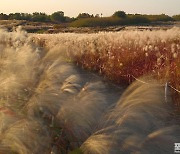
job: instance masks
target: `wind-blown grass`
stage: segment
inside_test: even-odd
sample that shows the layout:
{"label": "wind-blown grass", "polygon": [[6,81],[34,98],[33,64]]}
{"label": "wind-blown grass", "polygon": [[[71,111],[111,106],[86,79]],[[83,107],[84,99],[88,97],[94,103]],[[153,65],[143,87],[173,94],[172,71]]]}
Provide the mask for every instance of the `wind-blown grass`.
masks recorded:
{"label": "wind-blown grass", "polygon": [[[86,69],[95,71],[101,74],[107,78],[119,84],[129,84],[137,78],[143,75],[149,75],[153,76],[157,79],[163,84],[167,83],[172,86],[178,90],[180,90],[180,70],[179,72],[180,64],[180,32],[179,28],[174,28],[166,31],[162,30],[152,31],[125,31],[110,33],[103,32],[95,34],[63,34],[45,35],[41,35],[37,36],[41,42],[44,41],[43,45],[49,49],[49,48],[53,47],[57,48],[60,46],[65,46],[65,50],[67,55],[72,58],[74,62]],[[180,110],[179,107],[179,100],[175,100],[175,105],[178,110]],[[172,91],[176,99],[179,98],[179,94],[173,90]]]}
{"label": "wind-blown grass", "polygon": [[122,96],[118,103],[116,105],[105,117],[106,121],[102,120],[101,124],[96,133],[95,133],[86,140],[81,147],[85,154],[88,153],[96,154],[123,153],[170,153],[173,149],[173,143],[179,140],[180,136],[176,134],[180,130],[179,126],[173,126],[172,127],[173,123],[169,124],[172,126],[165,126],[164,123],[169,115],[169,109],[168,105],[164,103],[164,91],[162,87],[159,87],[159,85],[151,81],[151,85],[144,84],[137,81],[131,85]]}
{"label": "wind-blown grass", "polygon": [[[106,82],[100,77],[95,75],[90,72],[80,69],[71,62],[73,61],[89,69],[99,70],[95,66],[95,61],[87,66],[83,57],[87,53],[92,53],[86,59],[87,65],[95,54],[103,56],[108,56],[104,53],[108,48],[105,49],[109,38],[113,39],[117,34],[112,33],[105,34],[81,35],[77,34],[49,35],[31,35],[19,29],[10,33],[3,30],[0,31],[0,124],[0,153],[4,154],[19,153],[17,154],[62,153],[67,153],[80,147],[77,151],[85,153],[119,153],[124,152],[135,153],[154,153],[156,150],[159,153],[171,153],[175,142],[179,142],[179,138],[178,133],[180,128],[176,119],[172,116],[173,110],[171,106],[172,102],[170,92],[165,94],[164,88],[156,82],[152,82],[148,78],[142,79],[151,84],[142,84],[137,81],[124,93],[119,101],[118,100],[124,89],[119,87],[114,86]],[[87,43],[89,39],[96,42]],[[106,39],[106,43],[100,42]],[[104,37],[98,40],[99,36]],[[169,36],[173,38],[175,34]],[[127,82],[126,78],[122,78]],[[176,43],[175,48],[178,48]]]}
{"label": "wind-blown grass", "polygon": [[1,118],[0,125],[0,153],[18,153],[22,154],[37,153],[48,153],[53,152],[66,153],[69,149],[73,149],[78,147],[95,131],[95,127],[107,107],[116,101],[111,101],[107,102],[107,98],[110,94],[105,95],[106,91],[106,85],[93,75],[84,74],[70,63],[67,63],[64,57],[64,48],[52,49],[47,51],[36,44],[34,42],[33,38],[26,33],[18,29],[15,32],[9,33],[3,30],[1,32],[1,41],[0,60],[1,64],[0,69],[0,88],[0,114]]}

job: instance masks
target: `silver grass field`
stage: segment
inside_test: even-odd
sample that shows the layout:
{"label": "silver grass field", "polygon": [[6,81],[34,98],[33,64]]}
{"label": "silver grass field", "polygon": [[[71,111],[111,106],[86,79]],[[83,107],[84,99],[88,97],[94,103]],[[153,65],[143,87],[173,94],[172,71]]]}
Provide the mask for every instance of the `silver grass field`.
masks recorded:
{"label": "silver grass field", "polygon": [[[29,34],[19,28],[12,32],[1,29],[0,32],[0,154],[67,154],[65,153],[103,154],[170,154],[174,152],[174,143],[180,143],[180,126],[176,119],[172,117],[173,109],[171,91],[167,90],[157,81],[148,76],[141,77],[140,80],[147,83],[136,81],[127,87],[120,87],[110,83],[102,77],[88,71],[82,69],[74,64],[74,57],[78,54],[84,52],[89,48],[93,52],[95,47],[91,44],[87,43],[88,37],[84,34],[69,34],[45,35]],[[111,40],[124,43],[114,37],[117,33],[108,34],[104,33],[92,34],[89,39],[91,42],[97,35],[101,36],[96,48],[103,49],[103,44],[107,45],[110,38]],[[138,37],[138,32],[131,33],[125,32],[120,37]],[[175,37],[179,34],[169,32],[169,37]],[[169,38],[165,34],[161,34],[160,38]],[[156,33],[163,33],[161,30]],[[153,34],[152,37],[157,38]],[[143,42],[139,43],[143,46]],[[81,43],[77,44],[78,40]],[[86,42],[83,45],[82,41]],[[171,31],[177,31],[177,29]]]}

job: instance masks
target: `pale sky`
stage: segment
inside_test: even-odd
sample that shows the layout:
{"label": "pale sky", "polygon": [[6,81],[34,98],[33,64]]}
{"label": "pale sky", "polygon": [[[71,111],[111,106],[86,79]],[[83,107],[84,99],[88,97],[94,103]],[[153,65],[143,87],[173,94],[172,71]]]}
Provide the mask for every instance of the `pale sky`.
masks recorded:
{"label": "pale sky", "polygon": [[108,16],[112,15],[115,11],[122,10],[126,12],[127,13],[131,13],[152,14],[159,14],[164,13],[170,15],[180,14],[180,0],[0,0],[0,13],[11,13],[20,12],[27,13],[40,12],[44,12],[48,14],[50,14],[56,11],[64,11],[64,12],[66,16],[75,17],[80,13],[84,12],[92,14],[99,14],[103,13],[103,16]]}

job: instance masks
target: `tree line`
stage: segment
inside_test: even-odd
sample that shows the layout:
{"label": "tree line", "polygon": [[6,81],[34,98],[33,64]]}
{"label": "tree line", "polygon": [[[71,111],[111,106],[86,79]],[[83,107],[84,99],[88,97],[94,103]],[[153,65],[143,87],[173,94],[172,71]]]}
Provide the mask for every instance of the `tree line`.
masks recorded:
{"label": "tree line", "polygon": [[[108,26],[125,25],[131,25],[148,24],[153,23],[157,24],[159,21],[160,25],[162,22],[173,21],[180,21],[180,15],[169,16],[165,14],[156,15],[138,14],[126,14],[126,12],[122,11],[116,11],[112,16],[108,17],[104,17],[97,15],[93,17],[82,17],[84,18],[78,16],[77,18],[78,19],[74,21],[69,25],[76,27],[95,27],[99,26],[101,27]],[[82,15],[81,13],[80,16]]]}
{"label": "tree line", "polygon": [[79,13],[79,14],[76,18],[72,17],[73,18],[66,16],[65,16],[63,11],[59,11],[55,12],[50,15],[47,14],[42,12],[35,12],[31,14],[27,13],[12,13],[8,14],[0,13],[0,20],[24,20],[38,22],[59,22],[63,23],[66,22],[70,22],[80,18],[84,18],[101,17],[98,14],[94,16],[95,15],[91,15],[87,13]]}
{"label": "tree line", "polygon": [[132,14],[127,14],[123,11],[116,11],[112,16],[108,17],[103,17],[102,14],[90,15],[92,14],[86,13],[79,13],[79,14],[76,18],[72,17],[65,16],[63,11],[59,11],[55,12],[50,15],[40,12],[35,12],[31,14],[27,13],[13,13],[7,14],[1,13],[0,16],[0,20],[24,20],[36,22],[46,22],[65,23],[78,23],[81,25],[80,23],[87,22],[87,23],[90,22],[98,23],[102,24],[104,21],[105,25],[107,21],[111,25],[113,25],[119,23],[125,24],[140,23],[154,22],[161,21],[180,21],[180,15],[169,16],[165,14],[156,15],[152,15]]}
{"label": "tree line", "polygon": [[62,11],[57,11],[59,12],[55,12],[50,15],[48,15],[45,13],[39,12],[35,12],[31,14],[27,13],[11,13],[7,15],[8,14],[1,13],[0,16],[0,20],[24,20],[38,22],[63,22],[68,21],[69,17],[64,16],[64,12]]}

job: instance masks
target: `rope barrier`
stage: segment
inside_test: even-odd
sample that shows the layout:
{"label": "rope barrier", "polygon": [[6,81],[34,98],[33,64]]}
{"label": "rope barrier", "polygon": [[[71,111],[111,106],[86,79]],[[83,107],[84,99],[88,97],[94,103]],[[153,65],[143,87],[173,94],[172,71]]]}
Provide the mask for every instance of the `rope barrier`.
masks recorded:
{"label": "rope barrier", "polygon": [[[167,94],[167,88],[169,87],[176,91],[176,92],[180,93],[180,90],[177,89],[172,86],[171,86],[167,81],[164,86],[164,84],[160,85],[158,85],[164,87],[165,85],[165,91]],[[129,74],[127,75],[122,75],[120,76],[125,76],[129,77],[129,81],[130,81],[130,77],[131,77],[140,82],[146,84],[151,84],[147,82],[146,82],[135,77],[134,75]],[[96,75],[94,76],[99,77],[98,75],[94,74],[92,75]],[[82,74],[86,74],[88,73],[84,73]]]}
{"label": "rope barrier", "polygon": [[[165,85],[158,85],[161,86],[165,86],[165,91],[167,94],[167,88],[169,87],[176,91],[176,92],[180,93],[180,91],[169,84],[168,83],[167,81]],[[148,83],[139,79],[132,75],[128,75],[131,76],[136,80],[142,83],[147,84],[151,84],[149,83]]]}
{"label": "rope barrier", "polygon": [[[180,93],[180,91],[175,88],[169,84],[168,83],[167,81],[165,84],[166,85],[158,85],[164,87],[165,89],[164,88],[165,96],[165,101],[167,104],[168,100],[168,96],[167,98],[168,92],[168,87],[172,88],[174,90],[179,93]],[[129,74],[130,75],[126,75],[130,78],[130,76],[134,78],[136,80],[144,84],[150,84],[150,83],[143,81],[139,79],[134,76]]]}
{"label": "rope barrier", "polygon": [[170,85],[168,86],[177,92],[180,93],[180,91],[173,87],[173,86]]}

